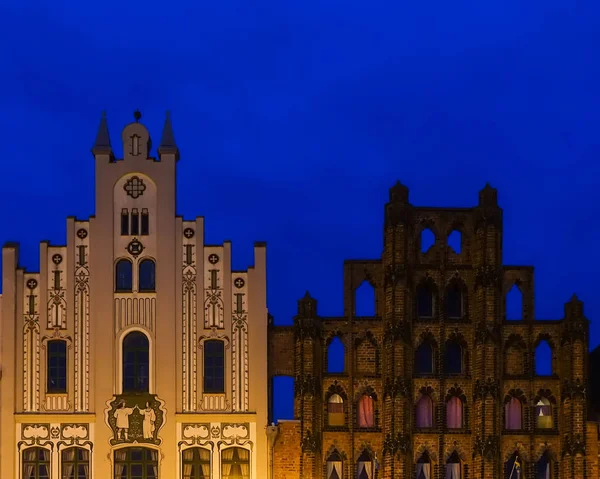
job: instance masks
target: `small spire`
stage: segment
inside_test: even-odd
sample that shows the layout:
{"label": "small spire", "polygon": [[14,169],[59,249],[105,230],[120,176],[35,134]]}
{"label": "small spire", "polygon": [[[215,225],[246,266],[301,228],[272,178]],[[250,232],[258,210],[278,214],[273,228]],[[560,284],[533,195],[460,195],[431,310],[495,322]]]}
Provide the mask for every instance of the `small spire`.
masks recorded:
{"label": "small spire", "polygon": [[94,145],[93,150],[100,149],[106,150],[107,149],[111,150],[111,144],[106,117],[106,111],[103,111],[95,142]]}
{"label": "small spire", "polygon": [[139,109],[136,109],[136,110],[133,115],[136,122],[139,122],[142,116],[141,111],[140,113]]}
{"label": "small spire", "polygon": [[171,112],[167,111],[161,139],[160,147],[169,148],[177,148],[172,128],[170,117],[170,113]]}

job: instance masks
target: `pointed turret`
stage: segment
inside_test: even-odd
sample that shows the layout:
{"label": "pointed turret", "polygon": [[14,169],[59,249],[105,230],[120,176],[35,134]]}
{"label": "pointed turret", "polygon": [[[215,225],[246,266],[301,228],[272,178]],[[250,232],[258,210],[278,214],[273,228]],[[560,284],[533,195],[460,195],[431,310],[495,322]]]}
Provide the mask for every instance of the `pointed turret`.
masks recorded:
{"label": "pointed turret", "polygon": [[161,157],[166,154],[171,154],[175,155],[175,160],[179,160],[179,151],[175,140],[170,117],[170,113],[171,112],[167,111],[160,144],[158,150],[159,154]]}
{"label": "pointed turret", "polygon": [[103,111],[96,138],[92,151],[92,152],[96,158],[100,155],[109,155],[110,161],[114,161],[112,149],[105,111]]}

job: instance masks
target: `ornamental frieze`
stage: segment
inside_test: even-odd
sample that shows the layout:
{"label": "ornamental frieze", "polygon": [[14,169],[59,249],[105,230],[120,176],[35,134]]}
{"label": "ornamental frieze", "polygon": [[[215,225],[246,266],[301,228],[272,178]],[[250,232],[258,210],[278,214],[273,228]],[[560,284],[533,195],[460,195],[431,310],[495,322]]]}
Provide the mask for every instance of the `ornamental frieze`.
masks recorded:
{"label": "ornamental frieze", "polygon": [[112,430],[114,436],[110,440],[111,446],[127,443],[136,443],[160,445],[162,441],[158,435],[166,419],[166,412],[163,401],[153,394],[125,394],[115,396],[107,402],[107,408],[105,412],[105,422]]}

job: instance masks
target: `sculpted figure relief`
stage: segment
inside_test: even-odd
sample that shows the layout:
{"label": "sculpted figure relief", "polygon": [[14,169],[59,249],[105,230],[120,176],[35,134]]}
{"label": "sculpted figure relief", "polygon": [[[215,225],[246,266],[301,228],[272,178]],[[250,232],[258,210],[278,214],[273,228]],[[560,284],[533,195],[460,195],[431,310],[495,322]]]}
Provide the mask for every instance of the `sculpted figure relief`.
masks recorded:
{"label": "sculpted figure relief", "polygon": [[106,422],[113,432],[113,437],[110,441],[112,445],[125,442],[149,443],[158,445],[162,442],[157,435],[164,422],[164,416],[165,412],[162,408],[163,402],[154,395],[144,394],[142,395],[120,395],[115,397],[107,403],[108,408],[105,414]]}

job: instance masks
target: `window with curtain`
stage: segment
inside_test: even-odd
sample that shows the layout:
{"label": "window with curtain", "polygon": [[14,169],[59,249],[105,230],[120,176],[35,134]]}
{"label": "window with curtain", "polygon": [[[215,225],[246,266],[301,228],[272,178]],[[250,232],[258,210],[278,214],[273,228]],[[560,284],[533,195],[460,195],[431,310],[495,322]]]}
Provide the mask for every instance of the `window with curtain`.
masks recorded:
{"label": "window with curtain", "polygon": [[431,462],[429,456],[425,452],[417,462],[415,466],[415,474],[416,479],[432,479],[431,468]]}
{"label": "window with curtain", "polygon": [[522,427],[522,405],[520,400],[515,397],[511,397],[509,401],[505,403],[505,429],[510,430],[520,430]]}
{"label": "window with curtain", "polygon": [[536,419],[536,424],[537,428],[542,429],[552,429],[553,425],[552,411],[550,402],[547,398],[543,397],[536,403],[535,409]]}
{"label": "window with curtain", "polygon": [[222,479],[250,479],[250,454],[249,450],[238,447],[234,447],[232,448],[224,449],[221,453],[222,475]]}
{"label": "window with curtain", "polygon": [[359,428],[369,428],[375,426],[374,407],[374,402],[373,398],[367,395],[362,395],[358,402],[358,424]]}
{"label": "window with curtain", "polygon": [[551,479],[551,462],[548,456],[545,452],[535,464],[536,479]]}
{"label": "window with curtain", "polygon": [[464,309],[464,301],[462,288],[457,284],[453,284],[447,289],[446,294],[446,314],[449,319],[459,319],[463,317]]}
{"label": "window with curtain", "polygon": [[458,455],[455,451],[448,459],[445,466],[445,479],[461,479],[461,462]]}
{"label": "window with curtain", "polygon": [[47,393],[67,393],[67,351],[66,342],[62,340],[52,340],[47,342]]}
{"label": "window with curtain", "polygon": [[38,447],[34,447],[23,450],[22,455],[23,479],[50,479],[51,470],[50,469],[50,451],[46,449]]}
{"label": "window with curtain", "polygon": [[525,479],[523,473],[524,465],[523,458],[515,452],[505,463],[505,479]]}
{"label": "window with curtain", "polygon": [[182,452],[183,479],[207,479],[211,477],[210,459],[211,455],[210,451],[206,449],[198,447],[187,449]]}
{"label": "window with curtain", "polygon": [[211,393],[224,393],[224,345],[223,341],[217,340],[209,340],[204,342],[204,392]]}
{"label": "window with curtain", "polygon": [[373,464],[371,456],[365,449],[359,457],[357,463],[357,479],[373,479]]}
{"label": "window with curtain", "polygon": [[459,374],[463,373],[463,351],[461,346],[457,340],[451,340],[446,343],[445,347],[444,360],[444,364],[445,372],[449,374]]}
{"label": "window with curtain", "polygon": [[338,394],[332,394],[328,400],[328,426],[345,426],[344,407],[344,403],[342,397]]}
{"label": "window with curtain", "polygon": [[123,341],[122,348],[123,380],[123,393],[142,392],[149,392],[149,341],[145,334],[138,331],[134,331],[126,335]]}
{"label": "window with curtain", "polygon": [[327,479],[343,479],[343,470],[342,465],[343,467],[342,459],[340,455],[336,450],[327,458]]}
{"label": "window with curtain", "polygon": [[139,291],[144,292],[155,291],[155,264],[153,260],[149,259],[143,259],[139,264]]}
{"label": "window with curtain", "polygon": [[417,311],[418,317],[423,318],[432,318],[434,314],[434,297],[433,292],[429,285],[425,284],[420,284],[417,289]]}
{"label": "window with curtain", "polygon": [[463,427],[463,404],[460,398],[453,396],[446,402],[446,424],[447,428],[452,429],[457,429]]}
{"label": "window with curtain", "polygon": [[158,453],[156,450],[142,447],[128,447],[130,448],[119,449],[114,452],[114,479],[158,479]]}
{"label": "window with curtain", "polygon": [[131,292],[132,290],[133,277],[132,274],[132,262],[126,259],[122,259],[117,262],[115,270],[115,288],[117,292]]}
{"label": "window with curtain", "polygon": [[434,365],[433,358],[434,354],[432,344],[426,340],[421,343],[417,348],[415,352],[415,370],[416,374],[431,374],[434,372],[433,363]]}
{"label": "window with curtain", "polygon": [[433,427],[433,402],[430,396],[425,394],[426,395],[422,395],[416,404],[415,419],[415,423],[416,427],[421,428],[429,428]]}
{"label": "window with curtain", "polygon": [[90,479],[90,452],[86,449],[78,447],[72,447],[61,451],[61,479]]}

